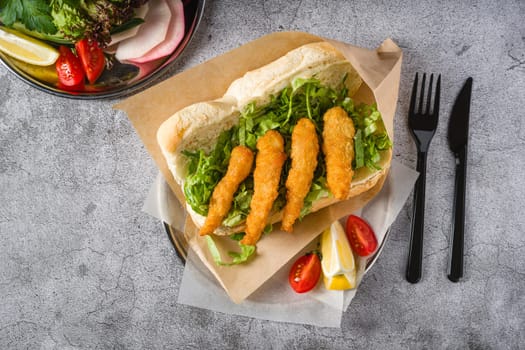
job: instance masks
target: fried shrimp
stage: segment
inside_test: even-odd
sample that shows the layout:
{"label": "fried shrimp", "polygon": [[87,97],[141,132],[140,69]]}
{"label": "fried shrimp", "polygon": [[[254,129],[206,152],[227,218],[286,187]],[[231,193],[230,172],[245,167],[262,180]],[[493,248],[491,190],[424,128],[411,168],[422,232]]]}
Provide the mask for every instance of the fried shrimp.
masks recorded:
{"label": "fried shrimp", "polygon": [[246,245],[255,245],[259,239],[265,227],[274,202],[277,198],[281,172],[284,163],[286,159],[286,154],[284,151],[284,141],[280,133],[274,130],[269,130],[265,135],[258,139],[256,146],[258,151],[256,158],[256,164],[254,172],[254,191],[252,199],[250,203],[250,211],[247,217],[246,224],[246,235],[240,242]]}
{"label": "fried shrimp", "polygon": [[222,221],[230,209],[233,201],[233,197],[239,186],[246,178],[250,174],[253,162],[254,156],[253,152],[247,147],[243,146],[238,146],[233,148],[226,173],[216,186],[211,197],[208,214],[204,224],[199,232],[201,236],[213,233],[216,228],[219,227]]}
{"label": "fried shrimp", "polygon": [[294,222],[297,220],[304,205],[304,200],[310,189],[317,164],[317,158],[319,151],[319,144],[314,123],[309,118],[301,118],[293,129],[291,143],[291,167],[286,182],[286,187],[287,191],[286,196],[287,201],[283,212],[282,229],[288,232],[292,231]]}
{"label": "fried shrimp", "polygon": [[354,155],[354,149],[353,140],[355,133],[353,121],[341,107],[332,107],[323,116],[324,123],[323,134],[323,145],[322,147],[325,158],[327,178],[327,185],[334,197],[341,200],[346,199],[348,195],[353,174],[352,166],[352,162]]}

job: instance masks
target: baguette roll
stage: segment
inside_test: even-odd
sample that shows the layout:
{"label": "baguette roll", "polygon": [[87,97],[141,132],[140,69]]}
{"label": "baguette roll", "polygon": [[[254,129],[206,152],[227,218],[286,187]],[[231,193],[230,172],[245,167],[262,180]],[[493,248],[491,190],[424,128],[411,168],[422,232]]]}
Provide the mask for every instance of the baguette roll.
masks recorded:
{"label": "baguette roll", "polygon": [[[188,158],[181,152],[203,150],[209,153],[214,147],[220,134],[238,124],[241,113],[248,104],[265,105],[274,96],[287,87],[297,78],[314,78],[320,81],[322,85],[332,88],[340,88],[343,80],[349,96],[354,95],[363,83],[356,71],[340,52],[325,41],[304,45],[289,52],[280,58],[264,66],[249,72],[231,83],[224,96],[216,100],[197,103],[186,107],[174,114],[161,125],[157,133],[157,140],[170,170],[178,184],[183,188],[188,171]],[[389,168],[391,157],[391,148],[380,152],[379,170],[371,170],[365,166],[356,170],[349,189],[348,199],[366,191],[376,185]],[[314,212],[339,201],[331,195],[314,201],[309,212]],[[245,225],[242,223],[233,227],[221,226],[214,231],[215,235],[226,235],[244,231]],[[200,228],[204,223],[205,217],[197,213],[187,204],[187,210],[196,226]],[[282,211],[271,213],[268,223],[276,223],[282,219]]]}

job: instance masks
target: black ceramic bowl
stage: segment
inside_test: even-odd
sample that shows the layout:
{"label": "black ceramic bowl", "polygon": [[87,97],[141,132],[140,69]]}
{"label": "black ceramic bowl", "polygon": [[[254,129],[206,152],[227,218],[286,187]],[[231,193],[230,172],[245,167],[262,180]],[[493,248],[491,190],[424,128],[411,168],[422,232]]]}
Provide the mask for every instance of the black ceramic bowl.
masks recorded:
{"label": "black ceramic bowl", "polygon": [[173,65],[181,54],[186,48],[191,40],[199,24],[202,17],[205,4],[205,0],[183,0],[185,20],[185,34],[181,42],[172,54],[163,59],[138,66],[116,62],[110,70],[106,70],[94,85],[86,85],[85,89],[81,91],[68,91],[58,88],[55,84],[37,79],[19,68],[9,56],[4,54],[0,50],[0,61],[7,69],[29,85],[43,91],[59,96],[76,99],[103,99],[120,97],[130,95],[136,91],[147,86],[152,83]]}

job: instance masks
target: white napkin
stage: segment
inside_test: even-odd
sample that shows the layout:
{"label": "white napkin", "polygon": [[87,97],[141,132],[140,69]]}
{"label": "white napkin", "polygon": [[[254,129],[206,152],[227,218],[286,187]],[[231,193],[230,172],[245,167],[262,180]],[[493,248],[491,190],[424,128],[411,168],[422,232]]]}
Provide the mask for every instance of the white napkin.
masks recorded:
{"label": "white napkin", "polygon": [[[307,324],[324,327],[340,327],[342,314],[349,306],[358,289],[343,291],[327,291],[321,281],[313,291],[303,294],[297,294],[288,286],[288,273],[294,258],[253,294],[241,304],[234,304],[219,284],[196,255],[190,249],[188,256],[179,292],[178,302],[184,304],[210,310],[274,321]],[[379,244],[383,242],[389,228],[399,213],[411,192],[418,175],[418,173],[393,160],[389,174],[381,191],[358,214],[370,224],[376,234]],[[149,214],[160,219],[181,230],[183,226],[185,213],[179,203],[166,203],[165,193],[159,193],[159,187],[163,192],[170,187],[158,185],[164,179],[159,175],[146,200],[143,210]],[[358,273],[358,285],[365,274],[366,258],[359,258],[357,264],[360,269]],[[311,245],[300,253],[297,257],[312,249]],[[175,202],[175,197],[171,196]]]}

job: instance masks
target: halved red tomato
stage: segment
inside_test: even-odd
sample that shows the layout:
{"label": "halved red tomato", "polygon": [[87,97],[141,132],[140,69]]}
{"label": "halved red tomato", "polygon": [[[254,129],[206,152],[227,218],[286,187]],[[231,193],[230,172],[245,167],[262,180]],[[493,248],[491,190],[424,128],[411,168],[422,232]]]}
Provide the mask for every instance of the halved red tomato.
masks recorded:
{"label": "halved red tomato", "polygon": [[59,46],[59,56],[55,64],[59,82],[59,84],[67,88],[70,87],[74,87],[78,86],[82,84],[84,80],[84,72],[82,68],[81,63],[77,56],[73,53],[69,47],[65,46]]}
{"label": "halved red tomato", "polygon": [[82,65],[87,77],[89,82],[92,84],[99,78],[103,71],[105,66],[105,58],[103,50],[99,47],[97,41],[91,41],[87,39],[83,39],[76,43],[75,46],[77,53],[80,58]]}
{"label": "halved red tomato", "polygon": [[368,256],[376,250],[378,244],[377,239],[373,230],[367,222],[361,218],[355,215],[350,215],[347,220],[346,225],[346,233],[353,252],[360,256]]}
{"label": "halved red tomato", "polygon": [[293,265],[289,274],[289,283],[296,293],[304,293],[309,291],[315,287],[319,280],[321,273],[321,265],[319,257],[316,253],[309,253],[299,258]]}

